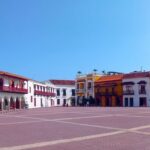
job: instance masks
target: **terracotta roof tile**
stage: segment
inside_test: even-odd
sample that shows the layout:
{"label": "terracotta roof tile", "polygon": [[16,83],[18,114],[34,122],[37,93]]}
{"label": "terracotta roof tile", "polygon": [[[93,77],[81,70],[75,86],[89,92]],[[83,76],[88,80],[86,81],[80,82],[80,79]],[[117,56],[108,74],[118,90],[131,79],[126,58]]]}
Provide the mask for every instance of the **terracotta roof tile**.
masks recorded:
{"label": "terracotta roof tile", "polygon": [[122,80],[123,76],[123,74],[118,74],[120,75],[107,75],[100,77],[100,79],[95,82],[108,82],[115,81]]}
{"label": "terracotta roof tile", "polygon": [[55,85],[75,85],[75,80],[48,80],[51,82]]}
{"label": "terracotta roof tile", "polygon": [[150,72],[132,72],[134,73],[129,73],[124,75],[123,78],[123,79],[136,78],[146,77],[150,77]]}
{"label": "terracotta roof tile", "polygon": [[12,73],[1,71],[0,70],[0,75],[4,76],[13,77],[11,78],[16,78],[24,80],[28,80],[28,78],[18,75]]}

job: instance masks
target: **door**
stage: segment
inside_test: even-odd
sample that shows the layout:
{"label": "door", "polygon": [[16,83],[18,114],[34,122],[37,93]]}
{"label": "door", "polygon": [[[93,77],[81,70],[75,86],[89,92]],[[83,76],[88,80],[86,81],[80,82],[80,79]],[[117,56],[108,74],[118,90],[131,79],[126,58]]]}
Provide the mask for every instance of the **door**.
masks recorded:
{"label": "door", "polygon": [[133,107],[134,103],[133,98],[130,98],[130,107]]}
{"label": "door", "polygon": [[125,107],[128,107],[128,98],[125,98]]}
{"label": "door", "polygon": [[64,99],[63,102],[63,106],[67,105],[66,104],[66,99]]}
{"label": "door", "polygon": [[147,105],[147,99],[145,97],[141,97],[143,98],[140,98],[140,103],[139,101],[140,107],[146,107]]}

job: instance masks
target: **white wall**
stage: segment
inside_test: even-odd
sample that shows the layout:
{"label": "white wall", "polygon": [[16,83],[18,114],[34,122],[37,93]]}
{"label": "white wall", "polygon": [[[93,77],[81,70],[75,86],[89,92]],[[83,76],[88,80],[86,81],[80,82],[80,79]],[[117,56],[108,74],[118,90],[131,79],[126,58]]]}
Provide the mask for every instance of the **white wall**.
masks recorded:
{"label": "white wall", "polygon": [[[48,87],[53,88],[53,85],[52,85],[48,83],[43,83],[31,80],[29,81],[28,82],[28,94],[25,95],[26,99],[26,101],[28,104],[29,108],[34,108],[47,107],[51,107],[51,101],[56,98],[53,97],[49,97],[40,95],[34,95],[34,84],[45,87],[45,88]],[[34,105],[34,101],[36,98],[36,106]],[[32,103],[31,100],[31,96],[32,98]],[[31,87],[31,91],[30,93],[30,89]]]}
{"label": "white wall", "polygon": [[[127,79],[123,79],[123,82],[134,82],[135,84],[133,85],[134,95],[123,95],[123,100],[124,102],[125,98],[134,98],[134,106],[139,106],[139,101],[140,97],[146,97],[147,101],[147,106],[150,106],[150,78],[146,77],[142,77],[144,78],[135,78]],[[142,81],[146,81],[148,83],[144,85],[146,86],[146,94],[139,94],[139,84],[136,84],[142,80]],[[125,90],[125,84],[123,87],[123,90]],[[124,105],[125,107],[125,102]]]}
{"label": "white wall", "polygon": [[[63,106],[63,102],[65,98],[66,99],[66,103],[70,106],[71,105],[71,101],[70,100],[72,96],[73,98],[72,93],[72,89],[75,89],[75,85],[71,86],[73,85],[55,85],[56,95],[55,106]],[[66,96],[63,96],[63,89],[66,89]],[[57,89],[61,90],[60,91],[60,96],[57,96]],[[60,104],[57,104],[57,99],[60,99]]]}

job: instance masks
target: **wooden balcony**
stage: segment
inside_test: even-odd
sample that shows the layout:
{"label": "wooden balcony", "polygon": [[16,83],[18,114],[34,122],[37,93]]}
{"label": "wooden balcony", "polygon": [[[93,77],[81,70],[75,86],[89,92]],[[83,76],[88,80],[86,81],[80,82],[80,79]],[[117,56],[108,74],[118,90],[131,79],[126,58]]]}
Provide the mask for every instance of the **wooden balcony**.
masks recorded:
{"label": "wooden balcony", "polygon": [[49,96],[54,97],[55,95],[55,93],[42,91],[35,90],[34,93],[34,95],[36,95],[46,96],[51,97]]}
{"label": "wooden balcony", "polygon": [[16,93],[27,94],[28,92],[28,90],[23,88],[19,88],[6,86],[0,86],[0,92],[5,92],[12,93]]}
{"label": "wooden balcony", "polygon": [[117,93],[113,91],[111,92],[98,92],[97,91],[96,96],[116,96],[117,94]]}
{"label": "wooden balcony", "polygon": [[139,90],[139,94],[146,94],[146,90]]}
{"label": "wooden balcony", "polygon": [[125,90],[124,92],[123,90],[123,95],[134,95],[134,90]]}
{"label": "wooden balcony", "polygon": [[87,91],[84,89],[76,89],[76,93],[85,93]]}

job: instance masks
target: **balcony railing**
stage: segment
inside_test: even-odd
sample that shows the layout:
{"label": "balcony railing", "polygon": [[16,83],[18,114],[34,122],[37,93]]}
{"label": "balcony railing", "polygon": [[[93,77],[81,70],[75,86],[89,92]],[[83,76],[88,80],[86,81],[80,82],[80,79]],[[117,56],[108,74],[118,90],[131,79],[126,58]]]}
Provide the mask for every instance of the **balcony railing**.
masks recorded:
{"label": "balcony railing", "polygon": [[36,95],[48,96],[49,98],[49,96],[54,97],[55,95],[55,93],[42,91],[35,90],[34,93]]}
{"label": "balcony railing", "polygon": [[3,92],[15,93],[19,93],[26,94],[28,93],[28,90],[24,88],[11,87],[7,86],[0,86],[0,91]]}
{"label": "balcony railing", "polygon": [[116,96],[117,94],[117,93],[113,91],[114,92],[98,92],[97,91],[96,96]]}
{"label": "balcony railing", "polygon": [[127,90],[122,92],[124,93],[122,94],[127,95],[134,95],[134,90]]}
{"label": "balcony railing", "polygon": [[139,94],[146,94],[146,90],[139,90]]}
{"label": "balcony railing", "polygon": [[83,93],[87,91],[84,89],[78,89],[77,88],[76,93]]}

